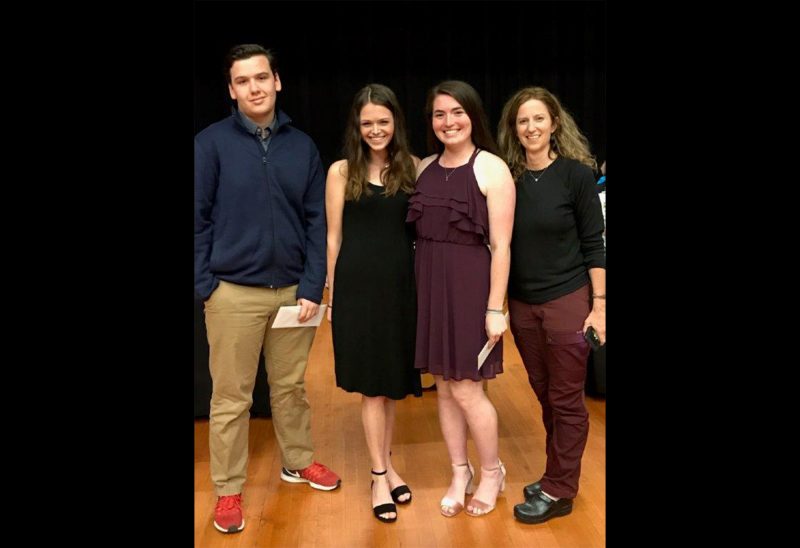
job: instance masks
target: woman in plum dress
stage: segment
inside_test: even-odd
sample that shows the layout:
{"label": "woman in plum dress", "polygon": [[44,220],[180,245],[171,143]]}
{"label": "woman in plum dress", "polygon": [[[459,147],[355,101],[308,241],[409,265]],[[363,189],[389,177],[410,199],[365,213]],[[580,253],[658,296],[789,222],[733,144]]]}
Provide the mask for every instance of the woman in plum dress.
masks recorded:
{"label": "woman in plum dress", "polygon": [[[415,368],[435,375],[440,424],[452,464],[452,482],[440,505],[440,512],[447,517],[453,517],[465,508],[465,493],[472,493],[474,470],[467,457],[467,434],[469,429],[477,448],[481,469],[480,485],[465,510],[470,516],[482,516],[492,511],[505,482],[505,469],[498,455],[497,412],[483,389],[483,381],[502,373],[502,336],[507,327],[502,308],[508,280],[515,196],[513,179],[505,162],[493,153],[496,149],[479,96],[469,84],[459,81],[445,81],[430,89],[426,107],[431,124],[428,129],[428,147],[439,152],[420,161],[416,189],[409,202],[408,222],[415,222],[417,237],[415,263],[418,303]],[[496,343],[482,366],[478,368],[478,354],[488,340]]]}

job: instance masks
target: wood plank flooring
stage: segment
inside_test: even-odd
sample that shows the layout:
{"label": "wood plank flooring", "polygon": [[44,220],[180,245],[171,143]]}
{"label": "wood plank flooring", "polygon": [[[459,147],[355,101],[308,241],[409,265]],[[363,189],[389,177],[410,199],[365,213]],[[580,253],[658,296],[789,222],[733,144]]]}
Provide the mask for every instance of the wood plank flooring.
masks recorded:
{"label": "wood plank flooring", "polygon": [[[316,459],[334,469],[342,478],[342,486],[334,492],[320,492],[304,484],[290,484],[280,480],[280,459],[270,418],[251,419],[248,478],[243,495],[246,526],[241,533],[224,535],[212,526],[215,498],[209,473],[208,420],[195,420],[195,546],[205,548],[228,547],[516,547],[604,547],[606,530],[605,493],[605,400],[586,397],[590,416],[590,433],[583,459],[580,490],[572,514],[537,525],[524,525],[513,518],[513,505],[522,502],[522,487],[540,477],[545,465],[544,433],[538,404],[509,331],[504,337],[504,373],[489,383],[488,394],[497,409],[499,419],[500,455],[508,470],[505,492],[499,497],[496,510],[483,518],[472,518],[463,513],[449,519],[439,514],[439,501],[449,485],[450,473],[449,460],[439,427],[435,391],[425,392],[422,398],[408,398],[398,403],[393,464],[413,490],[413,503],[398,507],[398,521],[387,525],[374,519],[369,503],[370,464],[360,419],[360,395],[345,392],[335,386],[330,324],[325,320],[317,331],[307,370],[307,390],[313,413],[312,425]],[[479,460],[472,441],[468,442],[472,462]]]}

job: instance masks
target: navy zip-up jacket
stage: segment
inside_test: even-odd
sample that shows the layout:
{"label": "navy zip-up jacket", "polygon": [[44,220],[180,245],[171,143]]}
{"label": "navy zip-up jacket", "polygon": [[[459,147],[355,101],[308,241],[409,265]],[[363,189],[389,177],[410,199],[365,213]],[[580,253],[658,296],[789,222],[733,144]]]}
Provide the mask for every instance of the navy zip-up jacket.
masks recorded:
{"label": "navy zip-up jacket", "polygon": [[205,301],[223,280],[247,286],[280,287],[298,284],[297,296],[320,304],[326,272],[326,223],[324,197],[324,174],[317,148],[309,136],[290,125],[292,120],[281,111],[276,110],[277,123],[266,153],[254,134],[248,132],[236,114],[207,127],[195,136],[195,296]]}

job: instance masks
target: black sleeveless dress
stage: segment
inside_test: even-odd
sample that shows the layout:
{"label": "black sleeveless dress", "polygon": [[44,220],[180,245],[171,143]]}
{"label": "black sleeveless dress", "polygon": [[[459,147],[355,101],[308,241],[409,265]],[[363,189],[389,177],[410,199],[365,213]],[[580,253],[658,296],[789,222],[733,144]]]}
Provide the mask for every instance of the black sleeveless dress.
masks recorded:
{"label": "black sleeveless dress", "polygon": [[336,380],[338,386],[349,392],[356,392],[370,397],[383,396],[398,400],[409,394],[422,396],[420,373],[414,366],[416,323],[416,294],[414,274],[414,227],[405,223],[409,196],[401,191],[390,197],[383,196],[383,187],[370,183],[371,197],[363,194],[358,201],[346,200],[343,211],[342,243],[335,267],[332,325]]}

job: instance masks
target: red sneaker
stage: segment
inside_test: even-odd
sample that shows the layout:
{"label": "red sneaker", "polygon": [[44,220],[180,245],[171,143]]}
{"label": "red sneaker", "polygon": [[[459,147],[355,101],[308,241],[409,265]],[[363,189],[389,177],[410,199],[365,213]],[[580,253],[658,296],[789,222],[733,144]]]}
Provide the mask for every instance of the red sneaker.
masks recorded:
{"label": "red sneaker", "polygon": [[241,493],[236,495],[224,496],[219,497],[215,508],[214,523],[214,527],[218,530],[224,533],[234,533],[243,530],[244,526],[244,521],[241,508]]}
{"label": "red sneaker", "polygon": [[291,483],[309,483],[311,487],[320,490],[328,491],[336,489],[340,485],[341,481],[338,475],[322,464],[317,462],[313,462],[310,466],[300,470],[289,470],[283,466],[281,473],[281,479]]}

